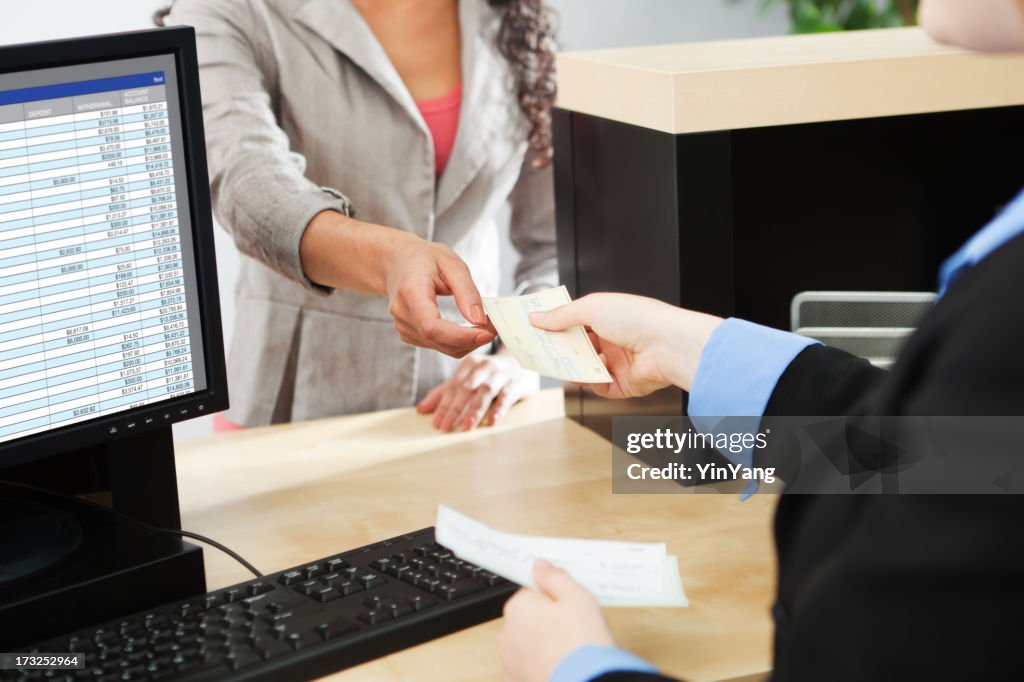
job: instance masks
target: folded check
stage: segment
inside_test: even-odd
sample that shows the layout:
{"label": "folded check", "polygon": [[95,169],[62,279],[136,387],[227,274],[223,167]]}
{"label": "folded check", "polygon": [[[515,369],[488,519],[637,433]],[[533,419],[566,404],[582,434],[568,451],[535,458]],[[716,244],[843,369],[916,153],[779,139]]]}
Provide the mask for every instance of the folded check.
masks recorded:
{"label": "folded check", "polygon": [[601,605],[611,607],[683,607],[688,605],[681,581],[676,557],[668,555],[664,543],[635,543],[615,541],[572,539],[516,535],[495,530],[442,504],[438,510],[435,534],[438,542],[450,549],[457,556],[520,585],[535,588],[532,569],[535,560],[544,559],[561,568],[592,593]]}
{"label": "folded check", "polygon": [[583,328],[577,327],[568,330],[555,332],[538,329],[530,324],[529,315],[535,312],[544,312],[571,302],[567,289],[563,286],[523,296],[501,297],[484,297],[483,302],[486,313],[497,331],[501,340],[523,367],[548,377],[578,383],[610,383],[612,379]]}

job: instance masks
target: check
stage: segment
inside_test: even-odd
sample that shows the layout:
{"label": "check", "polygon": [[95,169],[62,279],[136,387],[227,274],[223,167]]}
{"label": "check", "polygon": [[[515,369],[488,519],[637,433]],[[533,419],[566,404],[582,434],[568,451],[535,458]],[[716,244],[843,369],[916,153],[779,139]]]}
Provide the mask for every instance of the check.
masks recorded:
{"label": "check", "polygon": [[610,383],[612,379],[582,327],[577,327],[554,333],[531,326],[529,315],[534,312],[543,312],[571,302],[567,289],[562,286],[523,296],[482,298],[484,307],[501,340],[523,367],[548,377],[579,383]]}
{"label": "check", "polygon": [[463,559],[521,585],[533,588],[532,568],[535,559],[542,558],[562,568],[592,593],[601,605],[611,607],[686,607],[688,603],[681,581],[676,557],[667,554],[664,543],[639,543],[516,535],[495,530],[448,507],[439,505],[435,534],[437,541]]}

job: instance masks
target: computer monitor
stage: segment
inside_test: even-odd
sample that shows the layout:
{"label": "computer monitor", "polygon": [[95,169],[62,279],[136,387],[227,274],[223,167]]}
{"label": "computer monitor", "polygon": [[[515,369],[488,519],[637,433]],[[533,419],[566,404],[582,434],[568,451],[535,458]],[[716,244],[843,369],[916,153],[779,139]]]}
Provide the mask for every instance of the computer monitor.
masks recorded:
{"label": "computer monitor", "polygon": [[[63,492],[93,492],[106,486],[110,505],[147,522],[175,526],[179,524],[170,424],[227,407],[227,393],[194,30],[181,27],[0,48],[0,478]],[[1,527],[25,508],[23,496],[0,492]],[[0,582],[34,567],[29,555],[16,564],[0,560]],[[23,526],[7,538],[32,536]]]}

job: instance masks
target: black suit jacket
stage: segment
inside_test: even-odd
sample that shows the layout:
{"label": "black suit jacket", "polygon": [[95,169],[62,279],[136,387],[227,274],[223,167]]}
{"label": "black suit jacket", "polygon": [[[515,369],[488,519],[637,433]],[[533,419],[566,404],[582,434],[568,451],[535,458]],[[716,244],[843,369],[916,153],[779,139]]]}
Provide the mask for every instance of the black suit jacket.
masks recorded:
{"label": "black suit jacket", "polygon": [[[1024,499],[1018,496],[841,496],[783,495],[778,506],[775,525],[779,567],[778,595],[773,611],[776,625],[774,679],[778,682],[828,682],[1024,680]],[[766,415],[1024,415],[1024,237],[1020,235],[959,277],[909,341],[891,373],[883,372],[848,354],[819,345],[804,350],[782,376],[768,404]],[[645,682],[668,678],[634,673],[610,673],[599,682]]]}

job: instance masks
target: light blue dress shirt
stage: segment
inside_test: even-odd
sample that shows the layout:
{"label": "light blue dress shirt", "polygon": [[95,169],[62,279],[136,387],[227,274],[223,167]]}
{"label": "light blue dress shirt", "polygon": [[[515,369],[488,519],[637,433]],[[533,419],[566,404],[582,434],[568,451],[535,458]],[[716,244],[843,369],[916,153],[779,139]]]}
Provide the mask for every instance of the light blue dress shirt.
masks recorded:
{"label": "light blue dress shirt", "polygon": [[551,676],[549,682],[586,682],[613,671],[658,673],[657,669],[642,659],[623,650],[612,647],[591,645],[585,645],[576,649],[562,660]]}
{"label": "light blue dress shirt", "polygon": [[[702,352],[690,394],[689,413],[691,417],[714,416],[762,416],[779,379],[798,354],[817,341],[730,317],[716,328]],[[1024,192],[1021,192],[993,221],[976,234],[941,266],[939,292],[941,297],[960,274],[1024,231]],[[654,668],[638,657],[616,648],[583,646],[570,653],[555,670],[549,682],[588,682],[613,671],[655,672]]]}

